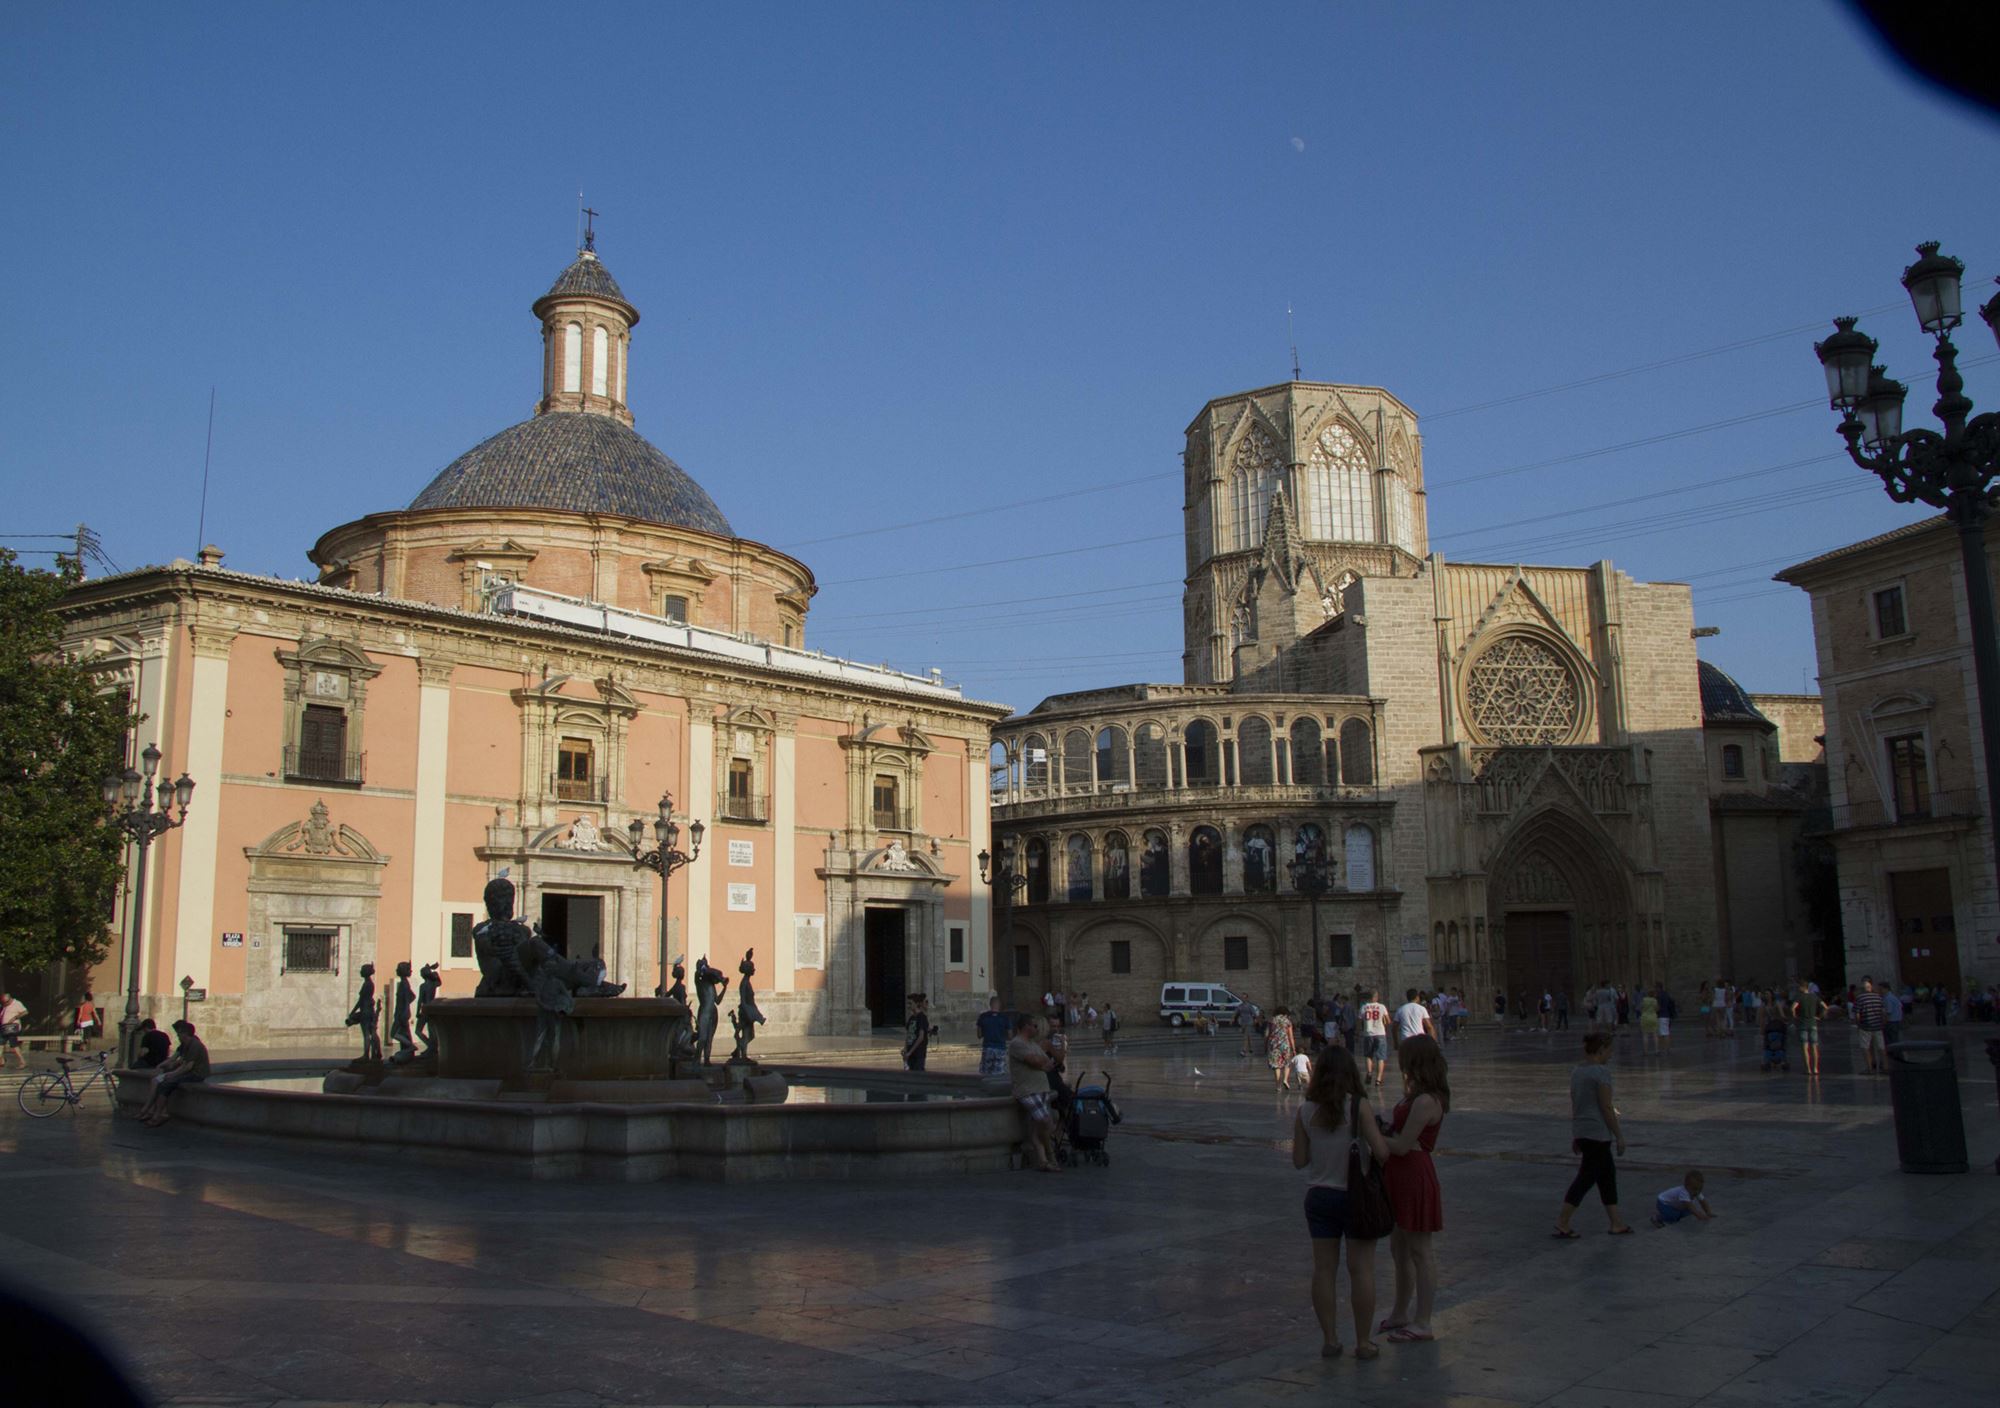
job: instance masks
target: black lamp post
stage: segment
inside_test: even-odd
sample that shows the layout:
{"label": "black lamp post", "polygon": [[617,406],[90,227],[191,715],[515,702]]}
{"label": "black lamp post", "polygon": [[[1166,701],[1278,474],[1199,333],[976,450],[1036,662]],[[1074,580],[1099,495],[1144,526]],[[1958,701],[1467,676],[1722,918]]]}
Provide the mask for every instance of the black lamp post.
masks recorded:
{"label": "black lamp post", "polygon": [[[1967,598],[1985,758],[1987,814],[2000,876],[2000,761],[2000,641],[1996,640],[1995,605],[1985,543],[1985,525],[1995,511],[1995,480],[2000,477],[2000,415],[1990,412],[1968,419],[1974,405],[1965,395],[1950,331],[1961,323],[1961,261],[1941,254],[1936,241],[1918,245],[1919,260],[1905,269],[1902,280],[1923,330],[1934,335],[1938,398],[1932,408],[1943,424],[1943,434],[1925,427],[1902,430],[1904,387],[1873,362],[1877,341],[1856,330],[1854,317],[1836,318],[1836,333],[1814,347],[1826,373],[1831,406],[1843,414],[1839,427],[1853,462],[1880,477],[1895,502],[1918,501],[1942,509],[1957,529]],[[1979,311],[2000,340],[2000,294]]]}
{"label": "black lamp post", "polygon": [[1028,886],[1028,878],[1017,865],[1017,839],[1010,834],[1002,840],[1003,855],[997,869],[991,869],[993,858],[988,851],[982,850],[977,856],[981,882],[990,885],[997,895],[1001,896],[1004,916],[1002,935],[1002,950],[1007,956],[1004,961],[1012,963],[1012,915],[1018,894]]}
{"label": "black lamp post", "polygon": [[174,782],[158,777],[162,755],[158,746],[149,743],[140,756],[144,772],[129,768],[120,775],[107,776],[102,785],[103,801],[111,809],[110,822],[137,844],[137,850],[128,953],[129,975],[125,1007],[119,1030],[119,1066],[129,1068],[135,1059],[139,1017],[140,952],[143,942],[148,854],[153,838],[184,824],[195,785],[185,772]]}
{"label": "black lamp post", "polygon": [[1309,901],[1313,971],[1312,996],[1316,1003],[1322,998],[1321,938],[1317,917],[1317,900],[1333,887],[1333,865],[1324,855],[1310,858],[1298,858],[1289,863],[1288,868],[1294,890],[1307,896]]}
{"label": "black lamp post", "polygon": [[664,993],[668,986],[668,892],[670,876],[699,857],[705,826],[697,819],[688,827],[691,849],[685,853],[678,848],[680,829],[673,819],[671,793],[663,793],[653,824],[657,847],[649,851],[644,849],[646,821],[643,817],[633,817],[628,826],[635,868],[651,869],[660,876],[662,886],[658,936],[659,992]]}

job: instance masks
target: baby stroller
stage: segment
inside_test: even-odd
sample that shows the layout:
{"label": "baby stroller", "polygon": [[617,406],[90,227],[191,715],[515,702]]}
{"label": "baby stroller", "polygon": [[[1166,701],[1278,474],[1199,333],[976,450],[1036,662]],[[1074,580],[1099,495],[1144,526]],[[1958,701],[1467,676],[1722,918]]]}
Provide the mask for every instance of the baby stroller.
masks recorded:
{"label": "baby stroller", "polygon": [[1099,1072],[1099,1082],[1091,1082],[1087,1075],[1072,1091],[1059,1129],[1057,1155],[1060,1165],[1069,1166],[1086,1162],[1108,1167],[1110,1160],[1105,1146],[1112,1126],[1122,1122],[1122,1114],[1110,1099],[1111,1076],[1107,1072]]}
{"label": "baby stroller", "polygon": [[1765,1026],[1763,1033],[1763,1050],[1762,1069],[1767,1072],[1775,1068],[1788,1072],[1790,1068],[1786,1044],[1787,1038],[1786,1023],[1775,1020]]}

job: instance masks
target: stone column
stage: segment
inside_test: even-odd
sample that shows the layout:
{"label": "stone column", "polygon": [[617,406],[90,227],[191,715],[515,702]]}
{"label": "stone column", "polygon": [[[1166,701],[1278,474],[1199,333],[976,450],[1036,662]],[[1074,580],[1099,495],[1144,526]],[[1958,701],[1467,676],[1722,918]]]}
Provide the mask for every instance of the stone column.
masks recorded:
{"label": "stone column", "polygon": [[[420,684],[417,722],[416,793],[413,806],[412,873],[409,956],[413,966],[446,960],[443,912],[445,859],[446,779],[449,745],[452,661],[426,659],[418,662]],[[614,963],[615,980],[627,980],[624,963]],[[607,916],[615,924],[617,916]]]}
{"label": "stone column", "polygon": [[1167,825],[1170,869],[1170,897],[1186,897],[1190,895],[1190,870],[1186,842],[1182,825],[1178,820]]}
{"label": "stone column", "polygon": [[1244,893],[1243,857],[1241,848],[1242,828],[1238,821],[1226,820],[1218,828],[1221,834],[1223,850],[1222,885],[1224,894],[1239,896]]}

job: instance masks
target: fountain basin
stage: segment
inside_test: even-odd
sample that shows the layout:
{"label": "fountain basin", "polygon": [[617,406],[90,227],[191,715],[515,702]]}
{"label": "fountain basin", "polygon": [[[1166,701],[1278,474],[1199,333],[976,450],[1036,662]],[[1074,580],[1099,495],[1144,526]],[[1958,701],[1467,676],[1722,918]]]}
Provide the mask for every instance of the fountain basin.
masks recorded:
{"label": "fountain basin", "polygon": [[[319,1093],[311,1088],[339,1066],[328,1061],[270,1060],[219,1064],[206,1083],[183,1087],[173,1099],[173,1122],[244,1140],[344,1157],[384,1158],[499,1173],[536,1180],[587,1178],[637,1182],[684,1178],[731,1182],[792,1178],[866,1178],[1006,1170],[1022,1135],[1018,1108],[1012,1098],[988,1096],[976,1076],[785,1066],[788,1079],[919,1096],[946,1094],[956,1097],[821,1103],[615,1103],[503,1092],[492,1098],[437,1098]],[[116,1091],[121,1104],[135,1110],[151,1092],[145,1072],[128,1072]]]}
{"label": "fountain basin", "polygon": [[[560,1077],[572,1081],[620,1080],[647,1077],[670,1078],[676,1074],[668,1055],[671,1031],[691,1018],[685,1005],[670,998],[576,998],[573,1012],[560,1018]],[[435,1041],[438,1077],[450,1079],[499,1079],[504,1089],[520,1091],[536,1083],[526,1065],[535,1043],[539,1009],[529,998],[434,998],[425,1011]]]}

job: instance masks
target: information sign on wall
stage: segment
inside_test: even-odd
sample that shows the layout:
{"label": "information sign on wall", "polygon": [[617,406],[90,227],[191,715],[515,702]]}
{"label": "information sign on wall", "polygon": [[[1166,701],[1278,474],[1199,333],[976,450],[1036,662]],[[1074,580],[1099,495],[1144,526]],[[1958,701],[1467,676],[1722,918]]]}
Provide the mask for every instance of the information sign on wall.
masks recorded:
{"label": "information sign on wall", "polygon": [[756,905],[756,886],[751,883],[730,883],[727,888],[727,910],[734,912],[754,912]]}
{"label": "information sign on wall", "polygon": [[747,867],[754,864],[754,841],[747,839],[733,839],[728,842],[728,865],[736,867]]}
{"label": "information sign on wall", "polygon": [[795,948],[794,967],[800,969],[825,969],[825,915],[815,914],[795,914]]}
{"label": "information sign on wall", "polygon": [[224,932],[221,936],[221,947],[226,948],[243,948],[244,940],[244,934],[236,932]]}

